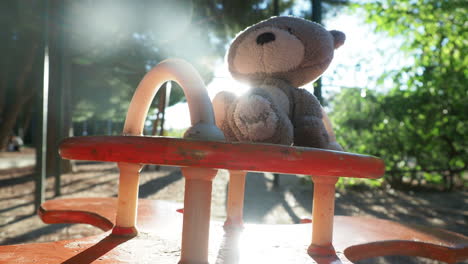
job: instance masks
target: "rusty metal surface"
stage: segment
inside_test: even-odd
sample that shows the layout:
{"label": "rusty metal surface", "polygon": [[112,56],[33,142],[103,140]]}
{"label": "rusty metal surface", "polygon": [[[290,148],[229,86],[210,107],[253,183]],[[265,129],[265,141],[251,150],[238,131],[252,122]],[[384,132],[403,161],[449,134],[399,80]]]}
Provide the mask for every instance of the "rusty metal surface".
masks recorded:
{"label": "rusty metal surface", "polygon": [[60,146],[60,153],[62,157],[68,159],[119,162],[183,166],[238,170],[284,173],[289,174],[302,174],[320,176],[367,178],[377,179],[384,175],[384,164],[382,160],[375,157],[350,153],[311,148],[275,145],[268,144],[234,143],[192,140],[163,137],[125,136],[93,136],[91,137],[76,137],[65,139]]}
{"label": "rusty metal surface", "polygon": [[[212,222],[210,229],[210,246],[209,257],[210,263],[333,263],[351,263],[357,260],[374,256],[397,255],[420,256],[444,261],[451,263],[468,258],[468,237],[443,230],[417,226],[413,226],[372,218],[337,216],[334,220],[335,224],[334,239],[335,255],[320,259],[312,259],[306,253],[311,237],[312,228],[310,224],[284,225],[246,225],[242,232],[231,231],[225,232],[220,222]],[[107,232],[97,236],[71,240],[54,242],[5,246],[0,246],[0,263],[178,263],[180,256],[180,240],[182,228],[182,214],[177,211],[181,205],[168,202],[145,200],[139,200],[138,223],[139,235],[135,237],[114,236]],[[75,221],[82,222],[78,216],[86,214],[97,215],[113,224],[115,212],[115,198],[73,198],[47,201],[43,206],[42,218],[47,218],[48,213],[53,213],[57,224],[62,219],[67,222]],[[99,218],[91,217],[90,225],[101,226]],[[85,210],[84,204],[92,205]]]}

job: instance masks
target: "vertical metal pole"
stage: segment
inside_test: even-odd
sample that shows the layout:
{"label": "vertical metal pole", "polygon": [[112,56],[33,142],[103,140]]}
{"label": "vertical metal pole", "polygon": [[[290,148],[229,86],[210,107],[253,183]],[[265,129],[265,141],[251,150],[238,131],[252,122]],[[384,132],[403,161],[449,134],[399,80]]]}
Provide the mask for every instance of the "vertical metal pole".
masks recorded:
{"label": "vertical metal pole", "polygon": [[273,0],[273,15],[275,16],[279,16],[279,0]]}
{"label": "vertical metal pole", "polygon": [[236,171],[230,170],[229,173],[230,176],[229,181],[228,193],[227,210],[227,218],[224,224],[224,228],[243,228],[243,210],[244,204],[245,184],[245,180],[247,172],[243,171]]}
{"label": "vertical metal pole", "polygon": [[136,226],[138,202],[138,192],[140,172],[142,165],[133,163],[128,163],[120,162],[118,165],[120,173],[119,180],[119,184],[118,201],[115,227],[113,228],[112,233],[116,235],[122,235],[133,236],[138,233]]}
{"label": "vertical metal pole", "polygon": [[[273,0],[273,15],[275,16],[279,16],[279,0]],[[273,186],[274,188],[278,188],[279,186],[279,174],[275,173],[272,175],[274,176],[273,181]]]}
{"label": "vertical metal pole", "polygon": [[322,21],[322,0],[312,0],[312,20],[317,23],[321,23]]}
{"label": "vertical metal pole", "polygon": [[[322,0],[311,0],[312,8],[312,21],[313,21],[320,24],[322,23]],[[323,104],[322,89],[322,82],[320,77],[314,84],[314,94],[317,98],[321,104]]]}
{"label": "vertical metal pole", "polygon": [[323,257],[335,255],[335,250],[333,246],[333,227],[335,196],[335,185],[338,179],[333,177],[312,177],[314,184],[313,202],[312,229],[312,241],[308,249],[308,254],[311,256]]}
{"label": "vertical metal pole", "polygon": [[186,167],[182,169],[182,173],[186,180],[185,183],[184,206],[181,254],[181,259],[178,264],[208,264],[208,256],[209,234],[211,203],[212,183],[213,179],[216,175],[217,171],[212,169]]}
{"label": "vertical metal pole", "polygon": [[46,171],[46,161],[47,139],[47,119],[48,99],[49,77],[48,40],[48,31],[47,27],[48,21],[48,0],[44,0],[44,30],[43,35],[44,39],[43,46],[44,55],[43,72],[42,76],[43,82],[37,97],[38,132],[35,138],[36,156],[35,178],[36,182],[35,191],[35,206],[36,212],[45,199]]}
{"label": "vertical metal pole", "polygon": [[54,82],[53,86],[57,97],[53,100],[57,100],[55,108],[57,121],[56,124],[56,137],[54,141],[55,145],[54,144],[55,172],[54,174],[55,178],[55,182],[54,186],[55,196],[61,196],[61,176],[63,169],[63,165],[61,157],[58,154],[57,150],[59,146],[59,142],[65,137],[64,124],[65,126],[65,110],[64,95],[65,83],[64,72],[65,56],[64,51],[65,47],[64,42],[65,41],[64,34],[65,30],[63,28],[65,24],[63,20],[64,12],[64,1],[55,1],[51,12],[52,19],[49,21],[54,23],[50,25],[49,30],[54,30],[53,34],[54,48],[55,53],[51,55],[57,57],[53,60],[56,65],[53,65]]}

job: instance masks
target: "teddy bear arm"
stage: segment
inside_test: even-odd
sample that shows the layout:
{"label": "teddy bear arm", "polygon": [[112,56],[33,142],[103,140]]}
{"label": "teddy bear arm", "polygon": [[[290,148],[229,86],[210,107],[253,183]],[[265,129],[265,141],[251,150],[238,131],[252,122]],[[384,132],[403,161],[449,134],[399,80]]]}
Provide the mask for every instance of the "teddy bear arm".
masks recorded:
{"label": "teddy bear arm", "polygon": [[[337,141],[330,121],[327,114],[316,98],[305,90],[296,104],[299,104],[298,111],[295,112],[295,137],[294,141],[298,145],[343,151],[343,149]],[[322,134],[326,134],[326,136],[322,136]]]}
{"label": "teddy bear arm", "polygon": [[320,103],[314,95],[308,91],[302,88],[295,88],[293,91],[293,98],[295,107],[294,112],[294,116],[300,117],[303,116],[314,116],[322,119],[322,108]]}

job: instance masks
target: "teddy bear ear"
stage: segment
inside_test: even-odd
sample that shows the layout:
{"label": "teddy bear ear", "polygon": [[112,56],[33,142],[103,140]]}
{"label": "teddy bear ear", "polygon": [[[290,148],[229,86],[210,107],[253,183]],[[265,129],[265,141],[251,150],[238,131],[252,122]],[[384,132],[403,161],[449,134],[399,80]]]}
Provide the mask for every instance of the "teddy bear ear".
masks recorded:
{"label": "teddy bear ear", "polygon": [[332,35],[334,39],[334,48],[336,49],[343,45],[345,41],[346,37],[344,33],[340,31],[334,30],[330,30],[332,31],[329,31]]}

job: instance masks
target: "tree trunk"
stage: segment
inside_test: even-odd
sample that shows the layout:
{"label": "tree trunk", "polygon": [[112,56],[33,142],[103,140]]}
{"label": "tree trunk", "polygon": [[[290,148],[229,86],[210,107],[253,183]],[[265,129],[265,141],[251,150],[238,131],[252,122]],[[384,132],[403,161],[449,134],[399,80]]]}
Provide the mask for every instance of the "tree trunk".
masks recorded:
{"label": "tree trunk", "polygon": [[2,124],[0,128],[0,151],[5,150],[7,146],[9,137],[11,134],[16,123],[18,117],[22,110],[24,105],[32,96],[33,92],[31,91],[26,91],[26,87],[27,81],[30,78],[35,59],[38,46],[34,43],[30,48],[26,63],[20,76],[17,81],[16,86],[15,103],[11,104],[9,108],[4,112],[2,120]]}
{"label": "tree trunk", "polygon": [[9,138],[10,137],[12,133],[18,117],[21,112],[22,111],[26,101],[24,99],[20,99],[16,101],[16,103],[11,106],[6,113],[2,123],[2,127],[0,129],[0,140],[1,138],[0,146],[0,150],[3,151],[5,150],[8,144]]}
{"label": "tree trunk", "polygon": [[49,30],[48,34],[49,52],[49,72],[50,76],[49,80],[48,125],[47,144],[49,147],[47,150],[47,176],[55,175],[55,195],[60,196],[61,178],[62,172],[69,172],[73,170],[73,166],[70,161],[62,160],[58,153],[59,142],[69,135],[71,119],[66,115],[70,115],[71,110],[67,106],[70,94],[69,90],[70,82],[69,78],[70,72],[70,61],[67,53],[68,51],[66,43],[66,28],[65,30],[66,21],[64,21],[65,5],[64,1],[51,1],[49,4]]}
{"label": "tree trunk", "polygon": [[27,135],[31,122],[33,114],[34,101],[35,103],[36,99],[36,93],[33,93],[33,96],[31,96],[31,99],[26,103],[27,105],[25,112],[25,114],[22,126],[23,130],[23,135]]}
{"label": "tree trunk", "polygon": [[[12,37],[8,30],[1,30],[0,33],[0,39],[6,43],[3,51],[2,58],[0,61],[0,121],[2,120],[1,117],[3,116],[6,99],[7,88],[10,80],[11,72],[11,65],[12,55],[8,53],[13,47],[12,41]],[[5,29],[13,25],[13,21],[8,21],[8,25],[3,25],[3,28]],[[6,8],[9,4],[3,3],[2,8]]]}
{"label": "tree trunk", "polygon": [[3,116],[3,112],[5,104],[6,98],[7,97],[6,94],[8,82],[7,79],[6,68],[2,68],[4,67],[0,68],[0,75],[1,73],[0,78],[0,121],[2,120],[1,117]]}
{"label": "tree trunk", "polygon": [[446,191],[453,191],[454,187],[454,184],[455,172],[451,170],[450,169],[447,173],[446,178]]}

